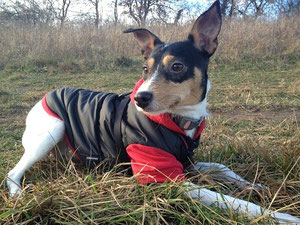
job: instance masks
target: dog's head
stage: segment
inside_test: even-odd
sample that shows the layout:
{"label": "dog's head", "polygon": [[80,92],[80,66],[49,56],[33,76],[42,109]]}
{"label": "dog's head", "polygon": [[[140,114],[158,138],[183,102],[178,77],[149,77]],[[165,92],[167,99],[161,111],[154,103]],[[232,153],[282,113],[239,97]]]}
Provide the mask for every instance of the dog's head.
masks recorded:
{"label": "dog's head", "polygon": [[136,93],[134,99],[138,110],[151,114],[158,114],[168,112],[174,112],[179,107],[197,105],[205,99],[207,91],[208,81],[207,70],[210,56],[215,52],[218,44],[217,38],[221,27],[221,14],[219,1],[216,1],[213,5],[196,20],[188,36],[187,40],[168,44],[164,43],[155,35],[146,29],[130,29],[123,32],[126,33],[133,33],[138,43],[142,49],[142,54],[145,60],[143,67],[143,77],[144,81]]}

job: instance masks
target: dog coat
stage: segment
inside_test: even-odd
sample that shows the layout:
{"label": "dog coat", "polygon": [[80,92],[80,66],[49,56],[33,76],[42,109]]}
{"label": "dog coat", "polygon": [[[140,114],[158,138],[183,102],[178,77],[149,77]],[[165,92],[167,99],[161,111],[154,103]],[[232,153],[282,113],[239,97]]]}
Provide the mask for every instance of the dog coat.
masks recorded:
{"label": "dog coat", "polygon": [[[121,131],[122,141],[125,148],[128,159],[124,159],[125,162],[130,160],[133,173],[137,175],[139,182],[144,184],[151,182],[162,182],[184,178],[183,173],[184,165],[190,162],[193,151],[199,144],[200,135],[205,126],[205,120],[203,120],[197,130],[193,139],[187,137],[184,131],[170,118],[169,114],[151,115],[145,114],[137,110],[134,104],[134,97],[136,92],[143,82],[142,78],[135,86],[133,93],[129,96],[131,100],[125,109],[121,123]],[[70,148],[78,160],[86,165],[93,166],[105,160],[110,160],[116,162],[119,153],[116,149],[116,141],[114,135],[114,124],[117,110],[121,100],[118,95],[112,93],[96,92],[84,89],[70,88],[63,88],[47,93],[42,100],[43,107],[48,114],[64,121],[65,127],[65,138]]]}

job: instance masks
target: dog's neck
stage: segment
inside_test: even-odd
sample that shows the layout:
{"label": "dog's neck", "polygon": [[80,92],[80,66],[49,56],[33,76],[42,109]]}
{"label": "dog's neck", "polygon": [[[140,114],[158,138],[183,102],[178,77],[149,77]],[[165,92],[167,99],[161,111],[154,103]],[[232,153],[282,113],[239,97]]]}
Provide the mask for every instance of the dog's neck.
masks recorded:
{"label": "dog's neck", "polygon": [[[183,107],[178,110],[174,111],[173,114],[181,116],[185,118],[185,120],[189,120],[187,119],[190,118],[194,120],[198,120],[200,121],[202,117],[204,117],[208,116],[208,114],[206,108],[207,103],[207,99],[205,98],[203,101],[196,105],[192,106],[187,106]],[[186,135],[190,137],[191,138],[193,138],[195,133],[197,129],[197,127],[196,127],[192,129],[185,130]]]}
{"label": "dog's neck", "polygon": [[[190,118],[194,120],[201,120],[202,117],[205,117],[209,115],[209,114],[207,111],[207,96],[210,89],[210,82],[208,79],[207,85],[206,94],[204,99],[199,103],[195,105],[189,106],[185,106],[179,107],[175,109],[172,111],[170,112],[174,115],[178,115],[181,116],[185,118]],[[193,137],[196,131],[196,128],[189,130],[185,130],[186,133],[189,137]]]}
{"label": "dog's neck", "polygon": [[181,116],[188,118],[190,118],[194,120],[198,120],[202,117],[205,117],[209,115],[206,108],[207,104],[207,98],[206,98],[198,104],[197,105],[189,106],[183,106],[179,108],[176,108],[176,110],[172,111],[172,115],[173,114]]}
{"label": "dog's neck", "polygon": [[181,116],[190,118],[195,120],[199,120],[201,117],[205,117],[209,115],[207,111],[207,96],[210,89],[210,82],[208,79],[207,83],[206,94],[204,99],[199,103],[195,105],[187,106],[182,106],[177,108],[170,112],[170,113]]}

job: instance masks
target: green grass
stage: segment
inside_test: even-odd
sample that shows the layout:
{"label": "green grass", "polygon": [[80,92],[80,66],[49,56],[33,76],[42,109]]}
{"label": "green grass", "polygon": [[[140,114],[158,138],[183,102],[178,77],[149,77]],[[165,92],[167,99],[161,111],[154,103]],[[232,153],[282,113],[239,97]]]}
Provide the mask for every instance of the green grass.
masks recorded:
{"label": "green grass", "polygon": [[[0,72],[0,222],[4,224],[55,224],[59,223],[68,224],[140,224],[144,222],[148,224],[249,224],[250,221],[228,210],[221,210],[215,207],[207,207],[182,195],[183,187],[179,184],[150,185],[145,187],[137,185],[135,177],[128,177],[115,170],[108,172],[90,172],[72,164],[60,165],[51,158],[38,163],[26,173],[23,185],[26,191],[23,199],[12,203],[8,199],[8,191],[4,183],[7,172],[12,168],[22,155],[21,137],[24,130],[26,115],[30,109],[47,91],[65,86],[81,87],[95,90],[121,93],[131,91],[141,72],[141,61],[137,59],[112,59],[103,64],[103,71],[84,72],[85,68],[72,69],[72,64],[50,66],[27,64],[21,69],[10,67]],[[253,192],[239,191],[231,184],[222,185],[208,174],[201,174],[191,178],[200,185],[228,194],[251,201],[266,207],[272,202],[271,207],[300,217],[300,164],[298,160],[300,153],[300,132],[299,128],[300,108],[300,60],[290,59],[271,59],[254,63],[235,63],[217,65],[216,60],[212,63],[209,71],[212,87],[209,97],[209,106],[212,116],[208,118],[207,126],[202,136],[202,143],[196,154],[196,160],[223,163],[250,181],[264,184],[269,187],[269,193],[260,194]],[[267,219],[258,222],[258,224],[272,224]],[[120,66],[125,62],[127,66]]]}
{"label": "green grass", "polygon": [[220,109],[224,110],[224,107],[230,111],[238,109],[255,111],[266,110],[277,110],[290,109],[299,110],[300,102],[300,82],[299,78],[300,74],[300,66],[299,57],[293,58],[286,58],[282,60],[269,59],[262,62],[251,63],[247,62],[232,65],[215,65],[215,70],[212,71],[210,77],[213,84],[213,88],[210,97],[209,102],[213,105],[213,109]]}

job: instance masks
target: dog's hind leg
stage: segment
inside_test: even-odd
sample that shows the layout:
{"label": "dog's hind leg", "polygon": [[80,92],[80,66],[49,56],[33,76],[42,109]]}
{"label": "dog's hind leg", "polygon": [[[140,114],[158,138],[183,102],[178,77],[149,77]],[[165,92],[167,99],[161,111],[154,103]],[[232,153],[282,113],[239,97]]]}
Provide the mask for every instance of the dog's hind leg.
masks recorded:
{"label": "dog's hind leg", "polygon": [[22,142],[25,151],[23,155],[20,160],[12,170],[8,173],[7,182],[11,197],[18,196],[21,192],[20,184],[20,180],[26,170],[30,168],[33,164],[41,159],[46,156],[63,137],[65,129],[63,121],[51,116],[47,114],[45,110],[43,109],[41,101],[32,108],[27,117],[26,122],[26,127],[25,131],[23,135]]}
{"label": "dog's hind leg", "polygon": [[246,216],[253,219],[253,218],[258,217],[262,215],[266,215],[270,216],[280,223],[287,224],[300,224],[300,219],[291,215],[284,213],[273,212],[250,202],[225,195],[220,194],[209,190],[205,188],[200,188],[199,186],[189,182],[185,182],[184,185],[187,187],[186,192],[191,198],[196,199],[206,205],[214,205],[220,208],[228,209],[232,209],[237,212]]}
{"label": "dog's hind leg", "polygon": [[209,172],[214,175],[218,178],[225,181],[234,183],[238,188],[242,190],[249,187],[253,187],[255,190],[259,191],[263,191],[267,189],[266,187],[260,184],[253,184],[241,177],[224,165],[222,164],[217,163],[199,162],[195,163],[197,164],[192,165],[192,170],[197,170],[203,173],[208,172]]}

